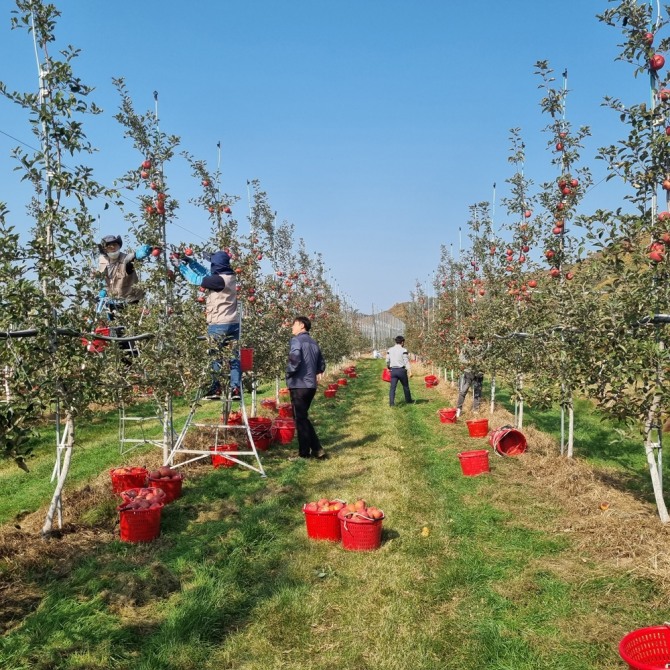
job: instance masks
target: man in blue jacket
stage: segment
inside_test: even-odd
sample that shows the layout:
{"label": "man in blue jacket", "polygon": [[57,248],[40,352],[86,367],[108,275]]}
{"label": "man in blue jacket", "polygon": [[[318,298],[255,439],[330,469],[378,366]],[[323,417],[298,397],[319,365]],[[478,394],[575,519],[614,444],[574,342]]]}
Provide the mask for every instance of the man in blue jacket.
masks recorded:
{"label": "man in blue jacket", "polygon": [[321,446],[319,439],[308,416],[309,409],[326,366],[320,348],[316,342],[309,334],[311,323],[309,317],[299,316],[294,319],[286,375],[287,387],[289,388],[298,437],[299,449],[299,456],[303,458],[316,458],[321,459],[326,457],[326,453]]}
{"label": "man in blue jacket", "polygon": [[[173,259],[181,274],[190,283],[206,289],[205,295],[207,334],[216,341],[219,357],[212,366],[214,374],[212,385],[205,395],[209,398],[216,399],[221,395],[221,388],[218,377],[221,367],[222,350],[231,343],[240,339],[240,328],[237,298],[236,275],[230,264],[230,255],[224,251],[217,251],[209,257],[211,268],[210,272],[191,257]],[[234,351],[230,358],[230,379],[232,400],[240,400],[241,375],[239,355]]]}

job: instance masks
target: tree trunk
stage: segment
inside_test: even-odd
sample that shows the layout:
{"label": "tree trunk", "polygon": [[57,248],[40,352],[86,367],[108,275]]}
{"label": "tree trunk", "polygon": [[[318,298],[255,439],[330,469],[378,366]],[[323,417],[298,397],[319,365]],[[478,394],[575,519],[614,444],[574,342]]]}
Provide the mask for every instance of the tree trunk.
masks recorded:
{"label": "tree trunk", "polygon": [[568,407],[568,432],[567,455],[568,459],[573,457],[574,437],[574,406],[572,392],[570,392],[570,395]]}
{"label": "tree trunk", "polygon": [[517,378],[517,398],[518,410],[516,418],[517,422],[516,428],[521,431],[523,427],[523,408],[524,404],[522,394],[521,396],[521,391],[523,387],[523,378],[521,374]]}
{"label": "tree trunk", "polygon": [[[63,437],[64,444],[59,444],[57,452],[57,466],[59,463],[57,484],[48,510],[45,522],[42,528],[42,534],[47,535],[52,532],[54,515],[58,512],[59,516],[59,527],[62,527],[62,506],[61,495],[69,470],[74,442],[74,422],[71,408],[66,414],[65,427]],[[62,463],[60,460],[62,455]]]}
{"label": "tree trunk", "polygon": [[[660,448],[661,443],[660,438],[661,425],[660,424],[660,395],[655,395],[645,421],[644,429],[645,441],[645,452],[649,466],[651,479],[658,512],[660,518],[663,523],[670,521],[664,499],[663,494],[662,479],[659,467],[659,463],[661,463],[661,456],[659,453],[659,462],[655,460],[654,447]],[[656,425],[656,418],[659,418],[658,427],[658,442],[652,441],[652,433]]]}
{"label": "tree trunk", "polygon": [[492,373],[491,378],[491,384],[490,407],[490,413],[493,414],[495,409],[495,400],[496,384],[496,380],[495,373]]}

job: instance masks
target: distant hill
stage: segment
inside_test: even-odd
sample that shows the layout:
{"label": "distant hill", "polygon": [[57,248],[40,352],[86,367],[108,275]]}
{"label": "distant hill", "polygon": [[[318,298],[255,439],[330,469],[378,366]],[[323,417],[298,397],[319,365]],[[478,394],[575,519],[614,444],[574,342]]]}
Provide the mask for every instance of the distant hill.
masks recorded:
{"label": "distant hill", "polygon": [[411,303],[405,302],[403,303],[397,303],[386,311],[402,321],[407,322],[408,305]]}

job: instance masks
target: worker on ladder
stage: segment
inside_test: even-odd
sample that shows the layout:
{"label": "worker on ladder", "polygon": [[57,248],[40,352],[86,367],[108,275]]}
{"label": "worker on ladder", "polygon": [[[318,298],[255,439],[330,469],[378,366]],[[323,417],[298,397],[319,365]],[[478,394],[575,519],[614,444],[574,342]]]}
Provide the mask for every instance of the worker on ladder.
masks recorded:
{"label": "worker on ladder", "polygon": [[[171,255],[171,261],[187,281],[206,290],[205,295],[207,333],[214,341],[216,346],[215,359],[212,365],[212,382],[204,397],[211,399],[220,399],[222,390],[219,376],[224,355],[223,350],[234,342],[240,341],[240,327],[237,294],[236,274],[230,265],[230,255],[226,251],[220,250],[208,256],[211,266],[209,273],[203,266],[190,256]],[[231,398],[238,401],[241,397],[241,371],[238,351],[235,347],[230,356],[230,378]]]}
{"label": "worker on ladder", "polygon": [[[128,305],[137,304],[143,298],[144,293],[137,285],[139,279],[133,262],[147,258],[151,253],[152,247],[146,244],[141,246],[134,252],[125,253],[121,252],[122,240],[119,235],[108,235],[103,237],[99,245],[100,255],[98,265],[98,272],[104,281],[105,287],[99,293],[98,313],[102,312],[106,308],[110,322]],[[128,342],[121,342],[121,348],[130,351],[131,356],[136,353]],[[116,326],[115,331],[117,337],[123,337],[125,330],[122,326]]]}

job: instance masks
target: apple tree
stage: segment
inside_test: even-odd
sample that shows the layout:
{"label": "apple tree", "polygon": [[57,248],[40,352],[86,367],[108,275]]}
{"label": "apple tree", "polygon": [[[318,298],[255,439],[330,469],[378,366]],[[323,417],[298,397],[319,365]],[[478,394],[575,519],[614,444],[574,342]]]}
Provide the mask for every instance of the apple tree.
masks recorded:
{"label": "apple tree", "polygon": [[[53,51],[56,23],[60,14],[54,5],[35,0],[17,0],[11,27],[32,33],[39,62],[39,88],[37,93],[10,91],[5,83],[0,83],[0,94],[7,100],[18,105],[26,112],[31,129],[41,148],[35,151],[20,147],[13,151],[24,179],[34,188],[34,194],[27,208],[34,225],[15,258],[21,259],[14,267],[15,274],[8,286],[10,309],[21,309],[8,315],[12,323],[34,331],[34,335],[22,343],[24,364],[29,370],[32,387],[39,387],[40,397],[56,402],[57,414],[64,413],[64,427],[57,426],[60,435],[56,467],[57,482],[43,530],[46,535],[51,531],[54,515],[62,513],[62,495],[75,443],[75,419],[86,412],[91,401],[100,397],[100,364],[81,346],[80,333],[88,328],[94,316],[94,288],[88,263],[88,250],[94,246],[93,228],[95,219],[89,210],[89,203],[99,198],[114,199],[114,193],[94,180],[91,168],[76,162],[81,154],[91,154],[93,150],[84,133],[83,120],[102,111],[89,98],[93,89],[75,75],[74,64],[79,52],[70,46],[57,52]],[[22,292],[22,303],[12,301],[11,293],[15,288]],[[25,284],[28,275],[39,289],[39,293]],[[23,408],[29,413],[36,406],[27,405]]]}

